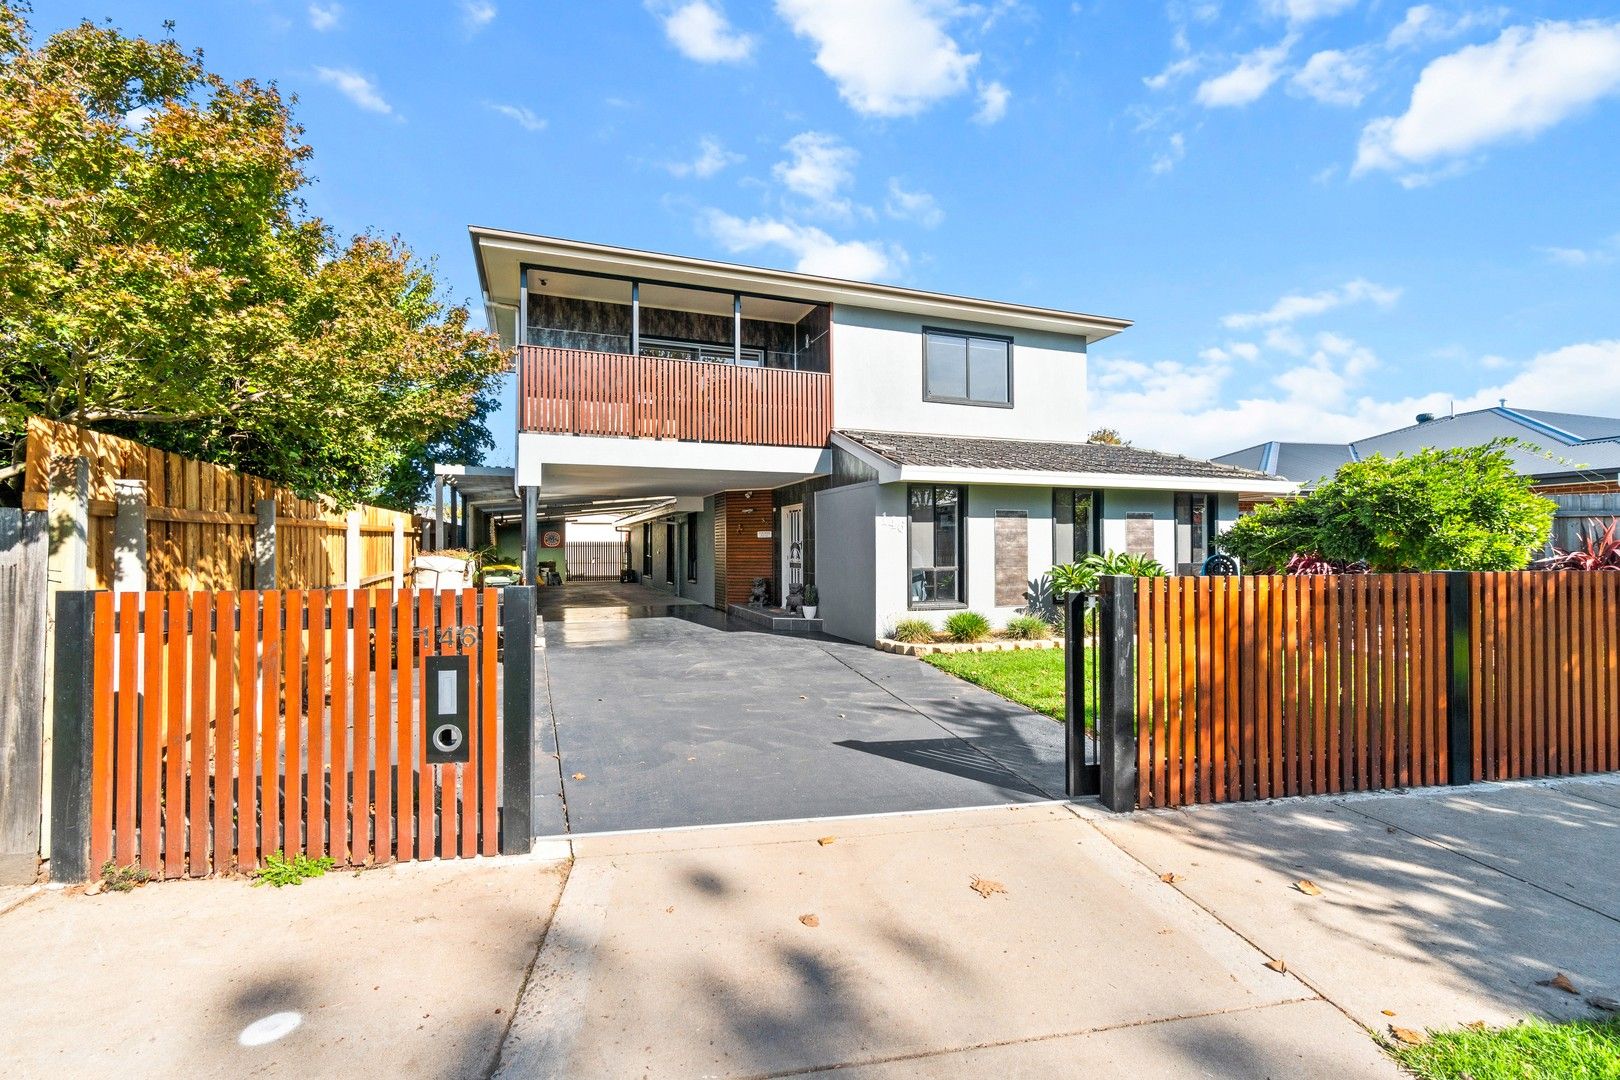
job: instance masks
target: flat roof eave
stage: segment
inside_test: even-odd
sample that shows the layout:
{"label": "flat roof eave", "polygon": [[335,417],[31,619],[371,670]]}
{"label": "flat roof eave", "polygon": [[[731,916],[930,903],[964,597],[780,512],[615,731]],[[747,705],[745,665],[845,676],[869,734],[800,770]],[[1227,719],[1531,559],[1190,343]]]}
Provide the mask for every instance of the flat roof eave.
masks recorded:
{"label": "flat roof eave", "polygon": [[1082,336],[1091,343],[1131,327],[1131,320],[1022,304],[951,295],[886,284],[854,281],[776,269],[625,248],[473,225],[468,227],[482,291],[488,302],[511,305],[517,303],[519,270],[525,265],[627,277],[650,281],[777,296],[787,295],[810,302],[850,305],[909,312],[928,317],[976,321]]}

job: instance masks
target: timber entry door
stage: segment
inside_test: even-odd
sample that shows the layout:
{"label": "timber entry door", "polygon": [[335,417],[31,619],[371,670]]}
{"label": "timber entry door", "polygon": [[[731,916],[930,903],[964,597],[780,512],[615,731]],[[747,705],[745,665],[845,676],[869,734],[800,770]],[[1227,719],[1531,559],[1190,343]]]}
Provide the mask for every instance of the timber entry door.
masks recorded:
{"label": "timber entry door", "polygon": [[803,583],[804,536],[803,531],[803,503],[783,507],[781,511],[782,518],[781,531],[781,568],[780,577],[781,601],[785,605],[792,585]]}

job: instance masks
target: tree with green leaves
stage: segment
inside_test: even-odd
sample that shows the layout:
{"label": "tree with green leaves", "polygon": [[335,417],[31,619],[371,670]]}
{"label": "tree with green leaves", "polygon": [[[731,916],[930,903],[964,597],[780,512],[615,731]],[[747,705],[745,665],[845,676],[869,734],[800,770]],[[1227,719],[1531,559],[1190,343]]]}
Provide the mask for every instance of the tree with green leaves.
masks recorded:
{"label": "tree with green leaves", "polygon": [[1218,546],[1243,560],[1247,570],[1278,573],[1295,555],[1315,555],[1337,564],[1364,562],[1375,571],[1498,571],[1523,569],[1550,536],[1556,504],[1533,493],[1531,479],[1516,473],[1504,448],[1514,440],[1498,440],[1482,446],[1450,449],[1426,449],[1388,459],[1380,455],[1341,466],[1334,476],[1303,497],[1263,505],[1222,534]]}
{"label": "tree with green leaves", "polygon": [[33,44],[23,3],[0,0],[0,452],[19,462],[26,417],[34,414],[122,434],[346,501],[385,496],[402,505],[420,494],[424,458],[438,448],[487,447],[487,402],[508,361],[491,334],[469,329],[467,308],[445,299],[432,269],[398,240],[363,234],[341,243],[302,201],[311,151],[275,85],[224,80],[170,37],[150,41],[86,21]]}

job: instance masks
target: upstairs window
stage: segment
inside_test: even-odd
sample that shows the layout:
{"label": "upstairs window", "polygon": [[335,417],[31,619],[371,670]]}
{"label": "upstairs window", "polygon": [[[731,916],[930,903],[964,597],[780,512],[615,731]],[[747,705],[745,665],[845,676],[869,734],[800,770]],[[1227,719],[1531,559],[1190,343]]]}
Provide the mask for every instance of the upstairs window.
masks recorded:
{"label": "upstairs window", "polygon": [[1012,339],[924,329],[925,364],[924,397],[929,401],[1010,407],[1012,378],[1011,365]]}

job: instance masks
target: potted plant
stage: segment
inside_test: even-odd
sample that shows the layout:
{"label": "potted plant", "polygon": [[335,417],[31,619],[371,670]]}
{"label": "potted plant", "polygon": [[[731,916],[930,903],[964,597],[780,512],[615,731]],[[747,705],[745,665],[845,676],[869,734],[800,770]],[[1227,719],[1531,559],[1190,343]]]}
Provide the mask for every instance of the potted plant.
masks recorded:
{"label": "potted plant", "polygon": [[804,594],[804,605],[803,609],[804,617],[808,619],[814,619],[818,617],[819,592],[816,585],[811,584],[806,587]]}

